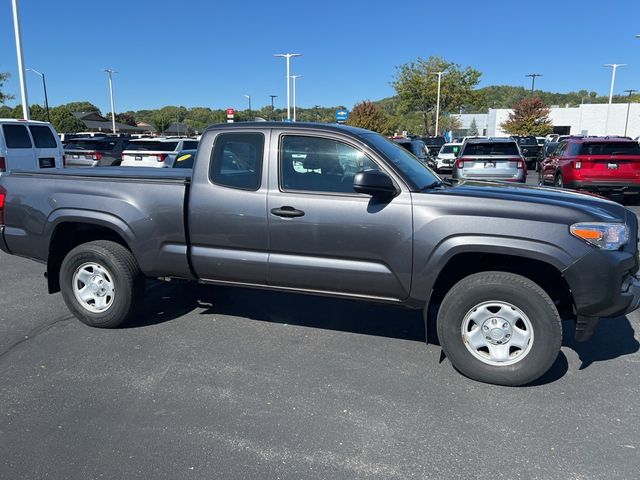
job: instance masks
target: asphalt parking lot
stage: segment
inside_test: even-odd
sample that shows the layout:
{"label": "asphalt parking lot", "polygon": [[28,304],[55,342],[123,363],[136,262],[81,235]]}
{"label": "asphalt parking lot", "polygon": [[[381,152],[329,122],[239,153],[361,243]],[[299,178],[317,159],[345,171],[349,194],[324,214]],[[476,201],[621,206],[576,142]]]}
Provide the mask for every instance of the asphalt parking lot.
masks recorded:
{"label": "asphalt parking lot", "polygon": [[560,356],[548,374],[531,387],[507,388],[480,384],[460,376],[440,354],[440,347],[424,344],[425,333],[420,312],[339,300],[229,288],[209,288],[179,283],[150,283],[143,311],[129,328],[106,330],[88,328],[70,316],[59,295],[47,296],[42,265],[0,253],[0,478],[155,478],[233,479],[442,478],[637,479],[640,462],[640,417],[638,398],[640,390],[640,317],[638,313],[601,324],[590,343],[575,344],[572,323],[564,322],[565,336]]}

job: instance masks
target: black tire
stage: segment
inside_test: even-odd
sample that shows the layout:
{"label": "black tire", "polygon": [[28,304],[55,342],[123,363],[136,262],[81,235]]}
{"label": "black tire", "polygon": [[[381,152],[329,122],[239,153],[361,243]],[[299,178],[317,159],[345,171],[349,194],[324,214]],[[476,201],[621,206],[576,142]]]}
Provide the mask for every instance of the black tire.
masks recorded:
{"label": "black tire", "polygon": [[[70,251],[63,260],[59,274],[61,292],[65,303],[71,312],[82,322],[90,326],[102,328],[115,328],[121,325],[131,317],[138,303],[143,297],[145,282],[133,255],[128,249],[117,243],[110,241],[101,240],[81,244]],[[75,296],[74,275],[85,264],[96,264],[104,268],[109,275],[109,280],[114,286],[114,292],[109,304],[104,311],[97,312],[91,311]]]}
{"label": "black tire", "polygon": [[[438,335],[443,351],[457,370],[469,378],[486,383],[509,386],[516,386],[531,383],[547,372],[557,358],[562,340],[562,328],[561,321],[554,303],[540,286],[523,276],[505,272],[490,271],[470,275],[453,286],[441,303],[437,320]],[[463,339],[462,331],[464,318],[484,302],[507,302],[521,310],[528,318],[534,333],[526,354],[514,363],[503,365],[490,364],[477,358],[471,352]]]}
{"label": "black tire", "polygon": [[564,185],[562,173],[558,172],[555,177],[554,182],[554,186],[558,188],[564,188]]}

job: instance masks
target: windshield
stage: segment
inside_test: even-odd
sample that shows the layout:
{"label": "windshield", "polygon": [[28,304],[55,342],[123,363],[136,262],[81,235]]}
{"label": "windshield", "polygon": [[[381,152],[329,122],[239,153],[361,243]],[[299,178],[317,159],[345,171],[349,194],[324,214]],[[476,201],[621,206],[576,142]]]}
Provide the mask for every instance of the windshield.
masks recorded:
{"label": "windshield", "polygon": [[439,177],[401,146],[394,142],[376,133],[366,133],[361,136],[372,146],[381,153],[402,173],[405,178],[412,183],[415,188],[419,189],[436,181],[440,181]]}
{"label": "windshield", "polygon": [[636,142],[590,142],[582,144],[580,150],[580,155],[640,155],[640,145]]}
{"label": "windshield", "polygon": [[135,141],[128,144],[125,150],[150,151],[173,151],[176,149],[178,142],[170,142],[148,141]]}
{"label": "windshield", "polygon": [[476,156],[491,155],[505,155],[520,156],[519,151],[515,142],[485,142],[483,143],[471,143],[467,144],[463,152],[463,156],[471,156],[478,155]]}

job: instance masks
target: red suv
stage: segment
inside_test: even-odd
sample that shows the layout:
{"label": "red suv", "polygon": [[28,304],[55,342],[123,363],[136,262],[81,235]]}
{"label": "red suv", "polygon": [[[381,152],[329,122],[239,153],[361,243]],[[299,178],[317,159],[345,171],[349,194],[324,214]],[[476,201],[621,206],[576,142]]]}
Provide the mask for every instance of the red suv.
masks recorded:
{"label": "red suv", "polygon": [[640,193],[640,144],[626,137],[568,137],[560,142],[553,154],[542,161],[539,179],[541,185],[551,185],[600,193]]}

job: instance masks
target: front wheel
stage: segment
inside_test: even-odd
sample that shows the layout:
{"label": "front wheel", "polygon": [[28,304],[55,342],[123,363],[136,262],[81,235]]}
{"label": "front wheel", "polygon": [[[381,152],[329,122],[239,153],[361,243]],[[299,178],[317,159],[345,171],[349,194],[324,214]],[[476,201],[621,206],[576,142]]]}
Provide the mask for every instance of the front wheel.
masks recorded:
{"label": "front wheel", "polygon": [[79,320],[88,325],[103,328],[114,328],[119,326],[131,317],[144,290],[144,281],[134,257],[130,251],[118,243],[107,241],[94,241],[79,245],[70,251],[63,260],[59,274],[59,278],[62,296],[68,308]]}
{"label": "front wheel", "polygon": [[444,352],[456,369],[470,378],[487,383],[511,386],[523,385],[534,381],[548,371],[558,355],[562,338],[561,321],[554,303],[540,286],[523,276],[505,272],[483,272],[468,276],[454,285],[443,300],[438,313],[437,324],[438,335]]}

